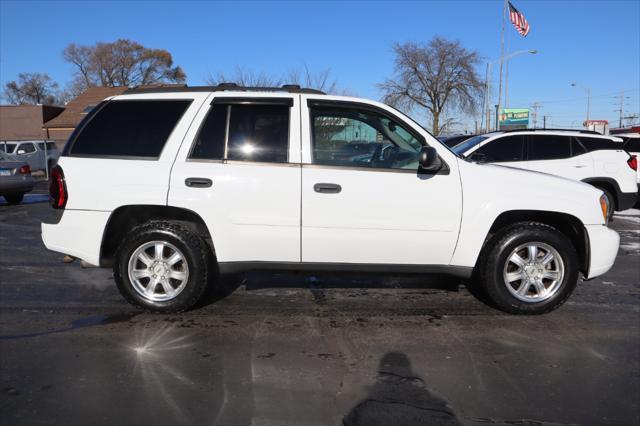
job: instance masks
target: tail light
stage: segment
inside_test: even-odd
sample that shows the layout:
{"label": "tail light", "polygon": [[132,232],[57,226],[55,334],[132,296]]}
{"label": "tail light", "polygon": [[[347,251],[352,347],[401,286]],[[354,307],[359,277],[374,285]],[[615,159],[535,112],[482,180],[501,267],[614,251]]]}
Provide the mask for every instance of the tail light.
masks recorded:
{"label": "tail light", "polygon": [[52,207],[56,209],[64,209],[66,205],[68,198],[68,194],[63,171],[60,166],[56,165],[51,169],[51,173],[49,187],[50,202]]}
{"label": "tail light", "polygon": [[26,175],[31,173],[31,170],[29,165],[23,165],[18,169],[18,173]]}
{"label": "tail light", "polygon": [[627,163],[633,170],[637,171],[638,169],[638,160],[636,155],[632,155],[627,161]]}

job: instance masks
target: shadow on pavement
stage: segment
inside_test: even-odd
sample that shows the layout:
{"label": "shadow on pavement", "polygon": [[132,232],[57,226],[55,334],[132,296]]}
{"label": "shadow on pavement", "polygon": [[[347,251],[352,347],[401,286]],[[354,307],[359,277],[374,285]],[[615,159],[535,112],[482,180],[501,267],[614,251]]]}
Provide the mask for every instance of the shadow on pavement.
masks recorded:
{"label": "shadow on pavement", "polygon": [[457,418],[445,401],[435,396],[428,390],[424,381],[412,370],[411,363],[407,355],[401,352],[388,352],[381,359],[376,382],[369,388],[367,397],[359,403],[344,417],[343,422],[344,426],[378,425],[459,425]]}

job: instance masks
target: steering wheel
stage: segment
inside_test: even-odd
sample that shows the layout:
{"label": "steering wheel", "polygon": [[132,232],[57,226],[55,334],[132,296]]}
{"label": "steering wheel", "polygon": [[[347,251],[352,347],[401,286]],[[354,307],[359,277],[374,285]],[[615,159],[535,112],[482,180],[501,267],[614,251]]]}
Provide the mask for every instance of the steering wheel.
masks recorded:
{"label": "steering wheel", "polygon": [[394,163],[399,151],[398,147],[394,145],[381,146],[382,145],[376,149],[376,153],[374,157],[372,157],[372,167],[385,167],[383,168],[391,167]]}

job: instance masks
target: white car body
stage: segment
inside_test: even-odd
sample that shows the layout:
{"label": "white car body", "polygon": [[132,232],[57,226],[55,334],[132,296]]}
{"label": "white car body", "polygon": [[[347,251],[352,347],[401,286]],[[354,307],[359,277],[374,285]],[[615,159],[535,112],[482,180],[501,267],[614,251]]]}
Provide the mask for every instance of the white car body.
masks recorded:
{"label": "white car body", "polygon": [[[476,155],[491,144],[512,136],[529,138],[528,146],[524,159],[516,161],[502,161],[495,164],[546,173],[590,184],[597,187],[606,188],[616,197],[618,210],[623,210],[631,207],[635,202],[637,195],[637,171],[632,169],[627,162],[631,156],[624,149],[622,139],[616,137],[576,131],[532,130],[523,130],[515,132],[496,132],[481,136],[486,138],[476,145],[468,149],[461,148],[471,140],[463,142],[452,149],[472,161]],[[572,154],[563,158],[536,160],[531,159],[530,141],[539,136],[549,136],[561,138],[584,138],[600,140],[606,143],[620,144],[618,149],[601,149],[581,151],[576,155]],[[486,161],[492,163],[491,159]]]}
{"label": "white car body", "polygon": [[[445,271],[469,277],[492,226],[502,214],[521,211],[550,212],[572,216],[582,225],[589,255],[582,271],[587,279],[603,274],[612,267],[618,250],[619,235],[605,225],[599,201],[601,191],[582,183],[500,166],[475,164],[459,158],[413,121],[387,105],[358,98],[310,94],[203,90],[172,93],[144,93],[118,95],[111,100],[160,99],[188,99],[193,100],[171,134],[157,160],[76,157],[63,155],[59,162],[64,171],[69,196],[64,212],[57,223],[42,223],[42,237],[47,248],[82,259],[90,264],[104,266],[106,230],[114,213],[128,206],[167,206],[186,210],[202,218],[214,243],[216,257],[221,267],[237,264],[340,265],[368,265],[382,270],[421,266],[426,271]],[[448,172],[421,177],[403,170],[361,170],[312,164],[308,101],[313,99],[366,105],[389,113],[420,134],[448,166]],[[187,158],[201,123],[215,98],[289,98],[291,102],[288,163],[279,164],[238,161],[193,160]],[[333,194],[314,192],[314,185],[322,182],[339,183],[343,191]],[[214,183],[210,188],[185,187],[185,180],[194,176],[209,179]]]}
{"label": "white car body", "polygon": [[[632,155],[636,156],[637,161],[640,161],[640,133],[622,133],[613,135],[618,138],[620,138],[625,141],[625,147],[628,153]],[[637,182],[640,187],[640,167],[637,167]]]}

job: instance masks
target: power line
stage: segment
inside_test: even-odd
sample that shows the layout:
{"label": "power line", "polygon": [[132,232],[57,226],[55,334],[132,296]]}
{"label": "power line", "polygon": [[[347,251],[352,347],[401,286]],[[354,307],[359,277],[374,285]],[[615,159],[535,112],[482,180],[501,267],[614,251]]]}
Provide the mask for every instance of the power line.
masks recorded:
{"label": "power line", "polygon": [[[542,101],[536,101],[541,104],[556,103],[576,101],[588,99],[588,96],[580,97],[573,98],[552,100]],[[591,95],[590,99],[597,99],[610,97],[615,95],[619,95],[619,92],[613,92],[611,93],[592,96]],[[640,91],[639,87],[632,89],[623,89],[624,92],[635,92]],[[511,101],[510,104],[525,104],[530,103],[529,101],[523,102],[515,102]]]}

